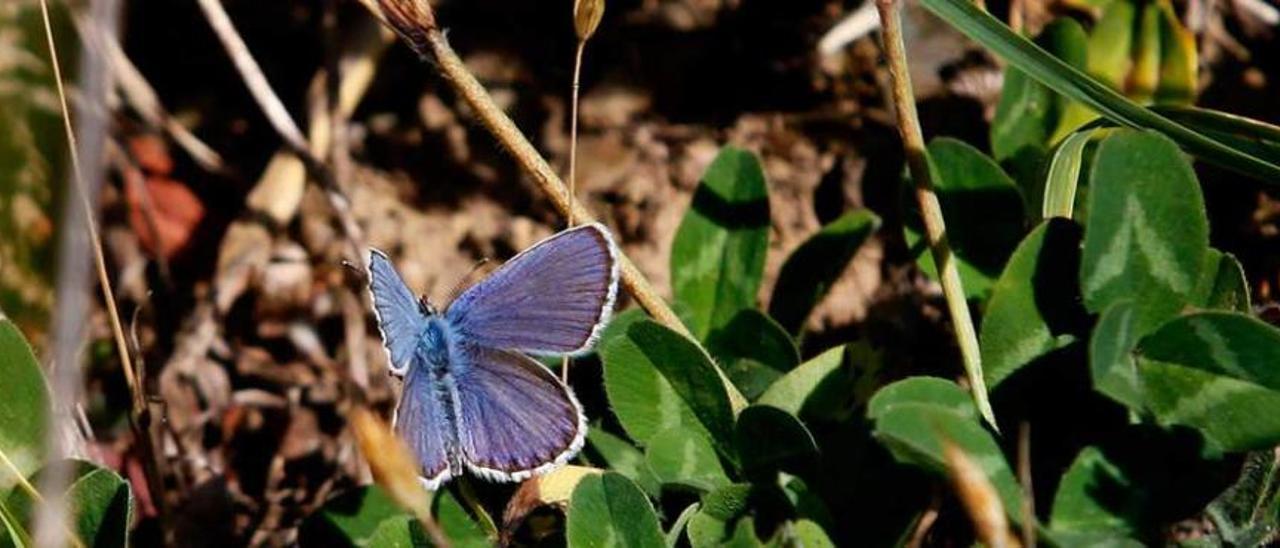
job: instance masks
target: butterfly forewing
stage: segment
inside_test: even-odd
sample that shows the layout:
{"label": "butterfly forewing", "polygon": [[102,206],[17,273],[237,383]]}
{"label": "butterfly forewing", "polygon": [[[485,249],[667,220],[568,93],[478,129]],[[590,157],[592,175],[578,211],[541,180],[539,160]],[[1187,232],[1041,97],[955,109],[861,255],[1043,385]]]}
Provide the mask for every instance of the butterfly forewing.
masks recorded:
{"label": "butterfly forewing", "polygon": [[376,249],[370,252],[369,273],[370,289],[379,327],[389,359],[392,372],[403,376],[414,354],[420,334],[425,327],[426,321],[413,294],[403,281],[386,255]]}
{"label": "butterfly forewing", "polygon": [[617,255],[612,239],[601,225],[593,224],[564,231],[537,244],[511,259],[486,279],[463,293],[446,311],[446,317],[459,335],[471,342],[491,348],[546,354],[576,353],[588,349],[609,318],[617,289],[618,269]]}
{"label": "butterfly forewing", "polygon": [[453,371],[456,382],[460,450],[470,469],[477,474],[491,479],[508,481],[521,480],[564,463],[581,448],[586,431],[585,418],[571,391],[540,363],[522,354],[465,344],[454,357]]}

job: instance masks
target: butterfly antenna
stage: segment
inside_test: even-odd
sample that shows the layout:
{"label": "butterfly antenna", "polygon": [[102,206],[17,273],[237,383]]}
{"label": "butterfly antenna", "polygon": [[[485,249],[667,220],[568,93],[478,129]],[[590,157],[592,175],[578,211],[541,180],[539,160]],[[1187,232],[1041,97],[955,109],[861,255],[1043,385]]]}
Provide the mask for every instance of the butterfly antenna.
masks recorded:
{"label": "butterfly antenna", "polygon": [[449,293],[449,302],[456,300],[466,286],[468,281],[483,267],[491,261],[488,257],[478,260],[468,272],[468,273],[458,280],[453,286]]}

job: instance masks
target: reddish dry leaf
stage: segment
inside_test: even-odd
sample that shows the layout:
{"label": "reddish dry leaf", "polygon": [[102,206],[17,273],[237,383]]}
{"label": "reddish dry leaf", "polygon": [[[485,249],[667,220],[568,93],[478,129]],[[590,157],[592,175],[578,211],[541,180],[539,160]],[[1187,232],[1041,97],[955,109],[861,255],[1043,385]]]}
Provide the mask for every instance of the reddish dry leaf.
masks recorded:
{"label": "reddish dry leaf", "polygon": [[169,259],[188,245],[192,236],[205,214],[204,206],[197,196],[180,182],[160,177],[151,177],[142,182],[140,173],[132,172],[126,178],[126,198],[129,204],[129,221],[141,244],[151,255]]}
{"label": "reddish dry leaf", "polygon": [[145,172],[151,175],[167,176],[173,172],[173,161],[163,140],[159,136],[152,134],[143,134],[131,138],[128,143],[129,151],[132,158]]}

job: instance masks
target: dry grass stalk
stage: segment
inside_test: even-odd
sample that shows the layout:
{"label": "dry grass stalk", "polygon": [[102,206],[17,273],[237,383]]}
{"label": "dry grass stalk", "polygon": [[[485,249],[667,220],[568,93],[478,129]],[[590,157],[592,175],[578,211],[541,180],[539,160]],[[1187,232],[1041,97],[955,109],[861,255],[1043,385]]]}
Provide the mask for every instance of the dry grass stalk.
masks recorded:
{"label": "dry grass stalk", "polygon": [[445,547],[451,546],[448,539],[430,514],[431,495],[424,487],[419,478],[417,461],[403,441],[396,436],[389,426],[364,407],[356,407],[350,421],[361,452],[369,464],[375,481],[385,490],[392,499],[415,516],[436,546]]}
{"label": "dry grass stalk", "polygon": [[985,473],[972,458],[952,442],[944,439],[943,448],[950,479],[958,497],[968,514],[974,526],[978,539],[991,548],[1017,548],[1022,545],[1011,532],[999,494]]}
{"label": "dry grass stalk", "polygon": [[[63,434],[75,431],[73,411],[82,387],[82,377],[78,359],[84,336],[84,320],[90,307],[86,290],[90,282],[88,255],[92,255],[110,319],[116,345],[133,399],[133,409],[137,411],[140,395],[108,277],[95,221],[95,199],[103,179],[101,168],[85,173],[80,158],[100,159],[106,139],[107,119],[101,106],[111,85],[111,72],[106,62],[87,44],[82,48],[80,80],[86,101],[79,111],[79,141],[73,128],[46,0],[40,0],[40,8],[72,163],[72,191],[67,193],[63,206],[65,220],[58,253],[57,308],[53,319],[54,365],[52,384],[54,407],[47,430],[47,455],[64,455],[75,438]],[[41,482],[45,503],[40,506],[36,521],[35,543],[44,546],[63,546],[68,539],[78,546],[84,545],[73,535],[68,536],[69,507],[65,492],[72,479],[72,466],[65,464],[48,467]],[[112,0],[93,0],[89,5],[90,16],[102,22],[106,32],[112,32],[118,17],[118,6]]]}

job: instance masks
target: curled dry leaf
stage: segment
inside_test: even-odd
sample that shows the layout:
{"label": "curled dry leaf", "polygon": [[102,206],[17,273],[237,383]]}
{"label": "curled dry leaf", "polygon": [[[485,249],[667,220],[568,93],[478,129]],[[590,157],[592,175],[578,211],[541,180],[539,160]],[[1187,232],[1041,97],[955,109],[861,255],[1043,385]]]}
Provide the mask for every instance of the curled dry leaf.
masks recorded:
{"label": "curled dry leaf", "polygon": [[583,466],[567,465],[541,476],[534,477],[522,483],[510,499],[504,512],[501,533],[504,545],[509,544],[512,537],[529,514],[540,507],[551,506],[563,509],[567,506],[574,490],[585,476],[604,473],[601,469]]}

